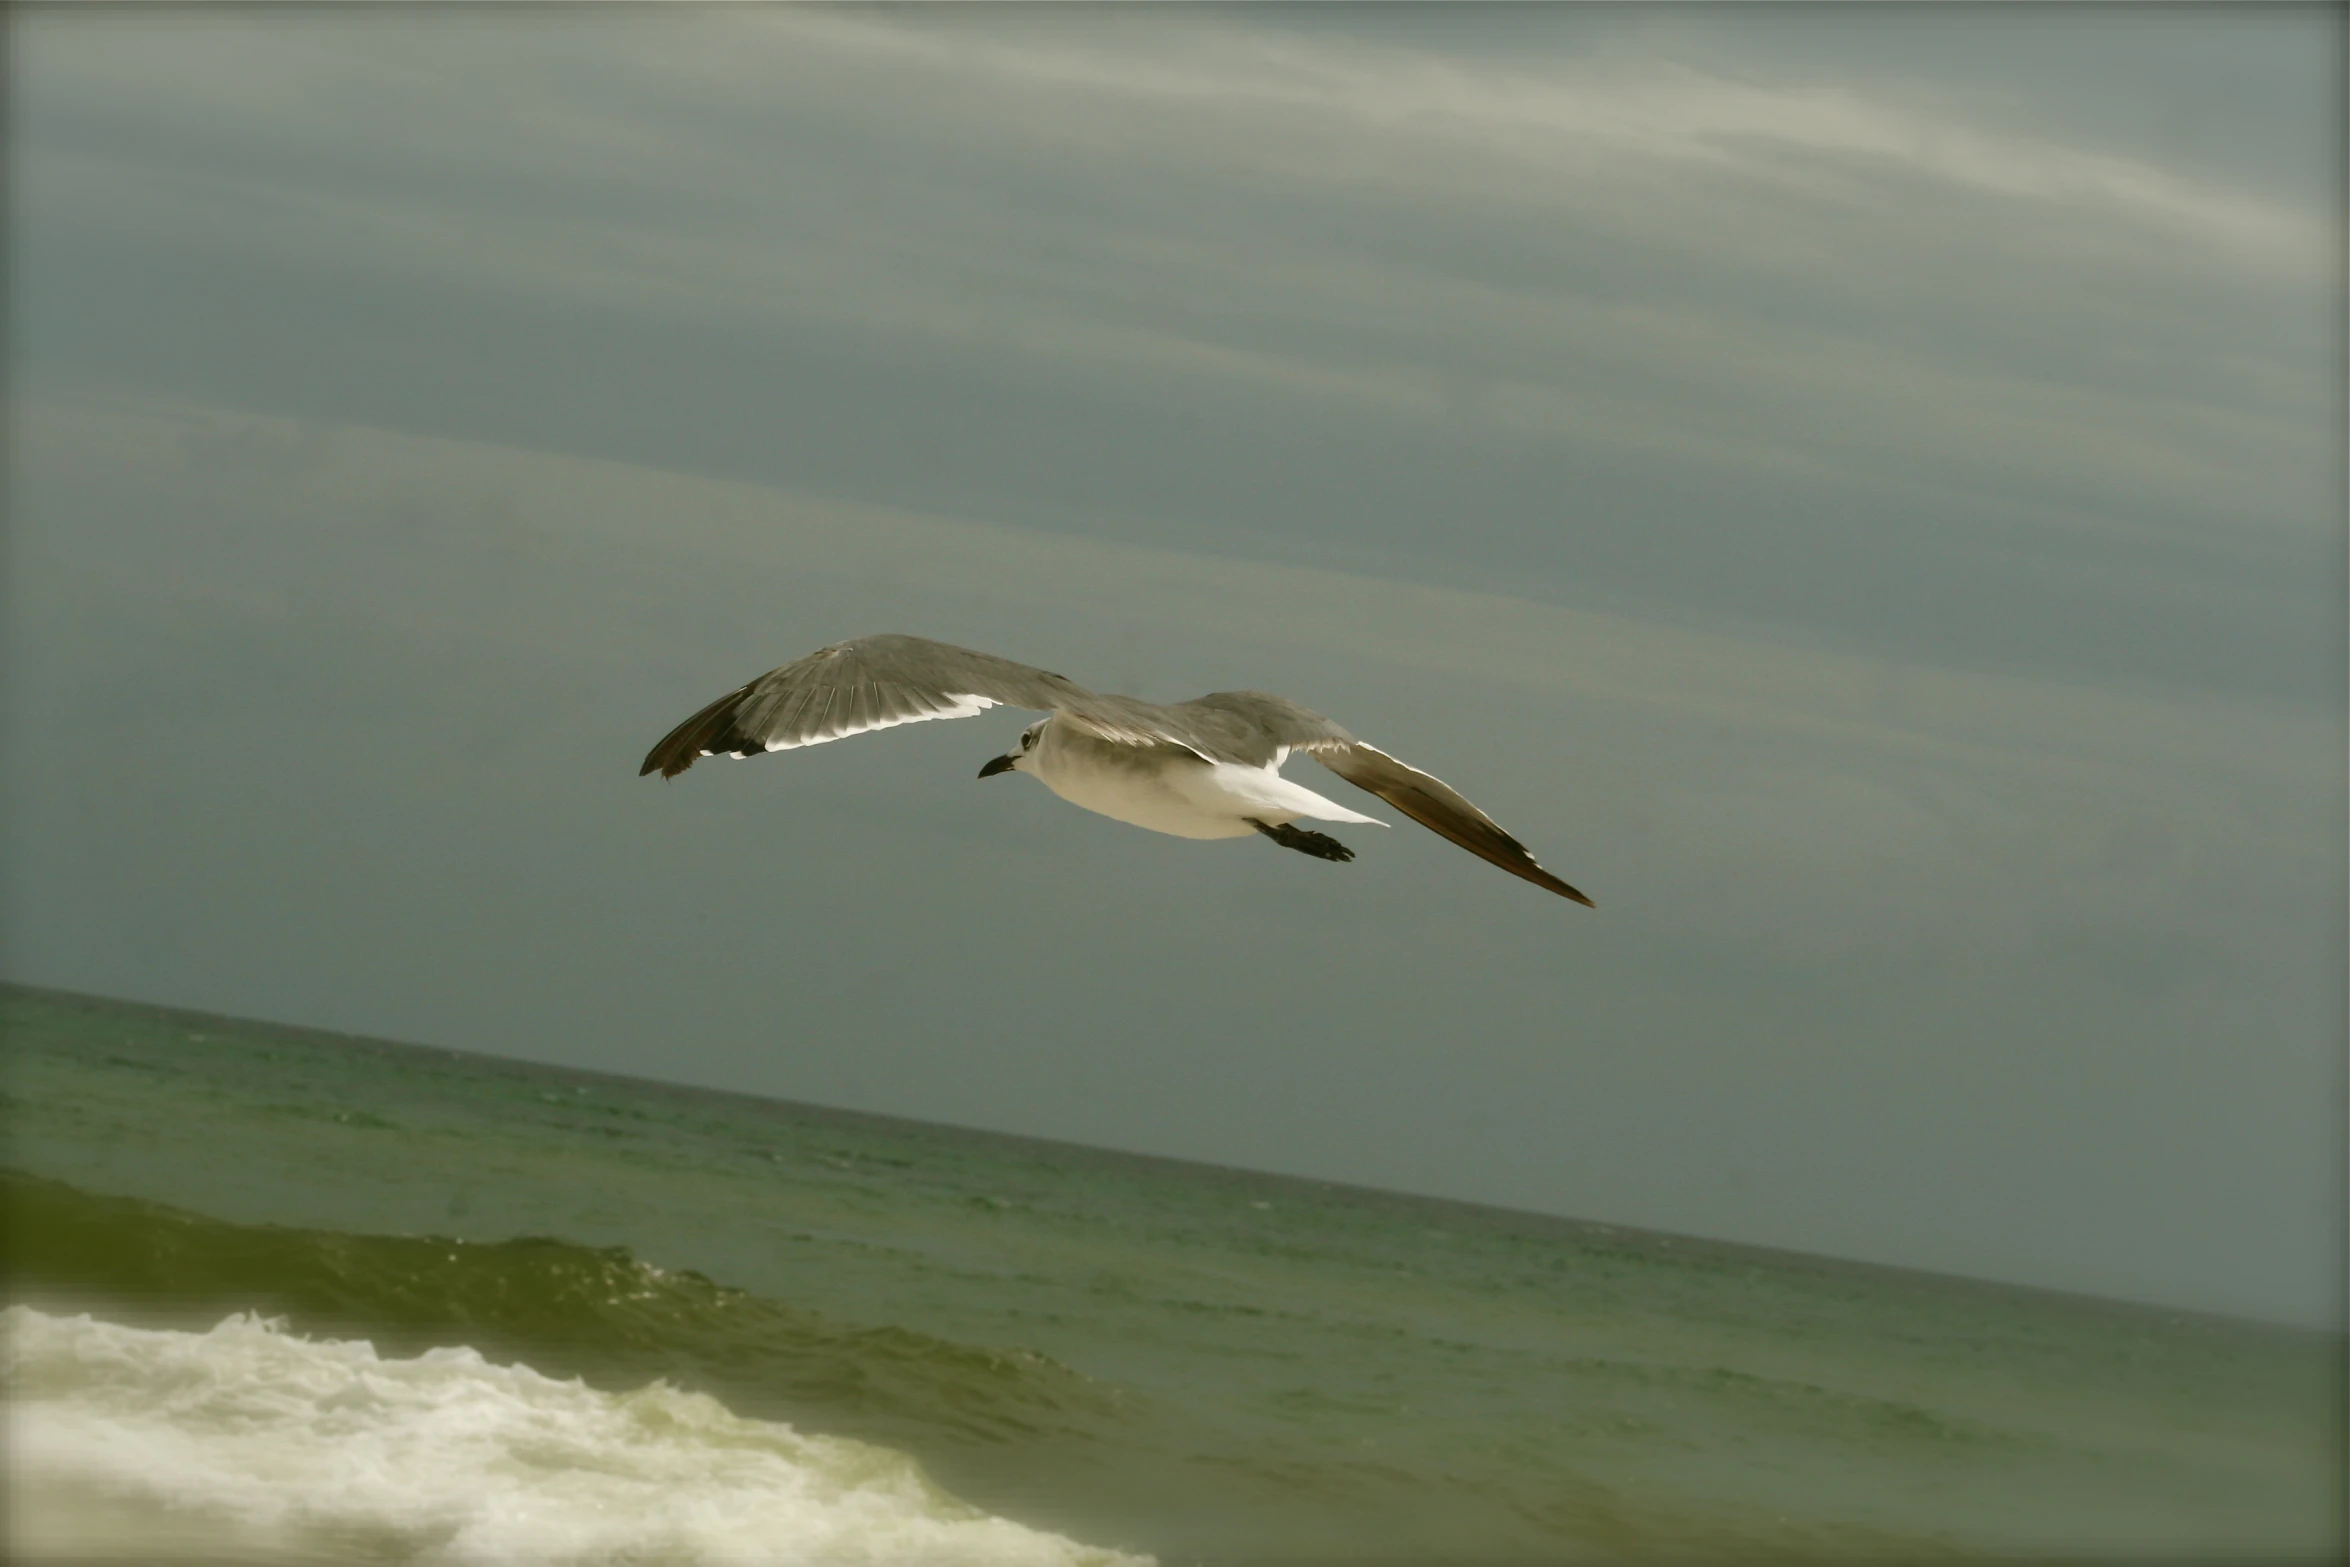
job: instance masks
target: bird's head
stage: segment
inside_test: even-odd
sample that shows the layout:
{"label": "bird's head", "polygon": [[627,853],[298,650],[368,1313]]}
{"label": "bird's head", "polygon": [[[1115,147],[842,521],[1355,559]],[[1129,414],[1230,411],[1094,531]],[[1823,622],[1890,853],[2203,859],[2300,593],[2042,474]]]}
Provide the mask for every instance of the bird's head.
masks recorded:
{"label": "bird's head", "polygon": [[992,759],[981,768],[977,776],[982,779],[1009,771],[1033,771],[1034,758],[1044,730],[1050,718],[1033,723],[1022,733],[1018,749]]}

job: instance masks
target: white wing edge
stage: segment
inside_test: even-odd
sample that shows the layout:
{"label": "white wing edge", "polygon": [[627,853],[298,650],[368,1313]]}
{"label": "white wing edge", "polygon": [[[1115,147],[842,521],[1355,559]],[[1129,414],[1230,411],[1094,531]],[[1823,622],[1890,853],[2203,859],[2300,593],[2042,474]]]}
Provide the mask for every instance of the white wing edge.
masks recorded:
{"label": "white wing edge", "polygon": [[[918,714],[888,718],[875,722],[829,729],[825,732],[802,739],[773,740],[764,743],[764,752],[798,748],[831,742],[857,734],[919,722],[976,716],[988,709],[1002,704],[994,699],[969,693],[945,693],[945,700],[956,705],[935,708]],[[716,753],[704,750],[699,755],[723,755],[731,759],[743,759],[737,752]]]}

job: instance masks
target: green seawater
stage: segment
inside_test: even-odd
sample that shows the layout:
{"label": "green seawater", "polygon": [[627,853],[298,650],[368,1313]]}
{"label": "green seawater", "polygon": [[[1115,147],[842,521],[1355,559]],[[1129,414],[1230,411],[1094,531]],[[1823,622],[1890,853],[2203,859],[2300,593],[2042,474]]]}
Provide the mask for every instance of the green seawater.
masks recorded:
{"label": "green seawater", "polygon": [[10,987],[4,990],[7,1297],[45,1311],[194,1333],[248,1310],[309,1336],[368,1339],[386,1356],[450,1345],[617,1393],[662,1380],[750,1417],[891,1448],[986,1514],[1169,1562],[1280,1562],[2047,1558],[2328,1560],[2340,1554],[2342,1349],[2339,1337],[1991,1286]]}

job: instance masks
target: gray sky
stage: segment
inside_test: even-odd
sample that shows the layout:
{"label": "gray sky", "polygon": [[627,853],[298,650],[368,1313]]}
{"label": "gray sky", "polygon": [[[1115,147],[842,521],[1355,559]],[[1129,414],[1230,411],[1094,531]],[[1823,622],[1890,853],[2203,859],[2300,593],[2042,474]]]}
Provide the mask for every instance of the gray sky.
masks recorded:
{"label": "gray sky", "polygon": [[[13,13],[4,951],[9,978],[543,1060],[2057,1287],[2315,1322],[2333,1311],[2343,1079],[2343,685],[2333,12],[2260,10],[1315,8]],[[1575,910],[1415,829],[1354,828],[1355,864],[1143,834],[975,771],[1025,720],[1001,713],[648,782],[636,762],[670,724],[746,677],[838,637],[884,629],[961,641],[1159,701],[1240,685],[1284,691],[1463,788],[1600,906]]]}

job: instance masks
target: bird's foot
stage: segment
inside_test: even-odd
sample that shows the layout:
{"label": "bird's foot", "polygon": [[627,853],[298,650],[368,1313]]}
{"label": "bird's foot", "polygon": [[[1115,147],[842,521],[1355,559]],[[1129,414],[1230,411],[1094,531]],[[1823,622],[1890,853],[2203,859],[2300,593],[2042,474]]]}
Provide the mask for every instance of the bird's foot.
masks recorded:
{"label": "bird's foot", "polygon": [[1248,818],[1249,823],[1259,832],[1284,847],[1322,859],[1337,862],[1349,862],[1355,858],[1354,852],[1344,844],[1326,834],[1302,829],[1292,824],[1271,825],[1253,818]]}

